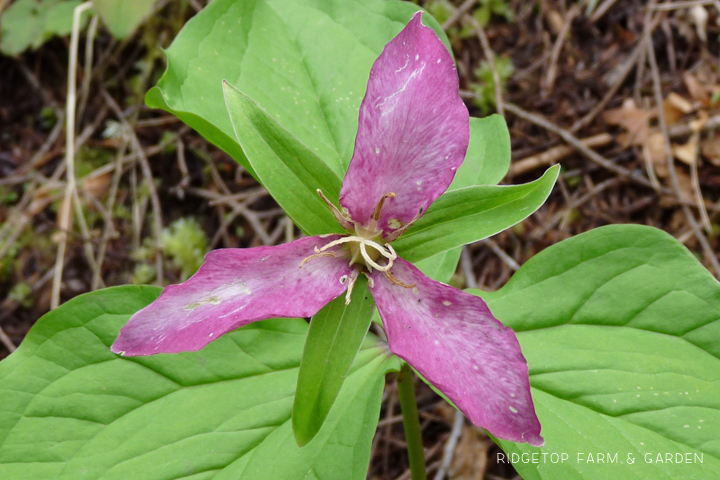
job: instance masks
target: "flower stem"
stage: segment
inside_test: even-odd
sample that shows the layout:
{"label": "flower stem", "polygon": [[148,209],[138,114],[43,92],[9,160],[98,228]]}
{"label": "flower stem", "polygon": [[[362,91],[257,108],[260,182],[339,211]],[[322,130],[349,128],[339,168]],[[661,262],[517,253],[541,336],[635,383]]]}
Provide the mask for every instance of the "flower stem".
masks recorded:
{"label": "flower stem", "polygon": [[413,372],[411,367],[403,361],[400,372],[397,377],[397,381],[407,445],[412,480],[426,480],[426,469],[422,439],[417,404],[413,382]]}

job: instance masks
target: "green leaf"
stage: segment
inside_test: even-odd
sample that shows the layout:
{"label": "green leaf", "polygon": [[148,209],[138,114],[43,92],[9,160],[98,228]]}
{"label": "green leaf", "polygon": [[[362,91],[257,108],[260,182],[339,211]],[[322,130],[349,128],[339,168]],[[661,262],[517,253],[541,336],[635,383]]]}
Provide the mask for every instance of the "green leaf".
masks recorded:
{"label": "green leaf", "polygon": [[300,449],[293,439],[291,413],[301,355],[307,332],[307,323],[300,319],[278,319],[252,324],[220,338],[199,352],[145,357],[122,357],[112,354],[108,348],[131,315],[155,299],[161,290],[151,287],[116,287],[77,297],[39,320],[16,352],[0,363],[0,478],[18,480],[88,480],[107,479],[160,480],[185,478],[222,480],[335,478],[366,479],[370,448],[379,415],[385,372],[398,366],[385,349],[369,338],[356,358],[353,368],[324,424],[312,442]]}
{"label": "green leaf", "polygon": [[[177,115],[185,122],[247,167],[247,163],[236,141],[223,99],[222,80],[228,81],[257,102],[274,119],[327,164],[339,178],[343,176],[353,152],[360,104],[365,92],[371,66],[384,47],[407,23],[419,7],[411,3],[392,0],[328,0],[321,2],[314,0],[215,0],[189,21],[167,51],[168,68],[156,87],[149,91],[146,100],[149,106],[165,109]],[[426,14],[422,21],[433,28],[449,47],[446,36],[433,18]]]}
{"label": "green leaf", "polygon": [[346,233],[333,216],[328,207],[317,193],[318,188],[331,200],[337,202],[342,181],[323,162],[271,117],[250,98],[229,84],[225,83],[225,100],[239,142],[245,154],[261,183],[270,191],[274,198],[296,224],[308,234]]}
{"label": "green leaf", "polygon": [[123,39],[131,35],[136,29],[149,15],[153,9],[154,0],[92,0],[94,9],[98,12],[104,23],[112,35],[119,39]]}
{"label": "green leaf", "polygon": [[367,279],[362,274],[358,279],[353,290],[350,304],[345,306],[345,295],[339,297],[326,306],[312,318],[298,376],[298,383],[293,410],[293,430],[298,444],[303,447],[314,438],[322,426],[365,339],[371,322],[371,318],[375,304],[367,287]]}
{"label": "green leaf", "polygon": [[462,246],[453,249],[445,251],[419,261],[415,264],[425,275],[437,281],[444,283],[448,283],[456,271],[462,250]]}
{"label": "green leaf", "polygon": [[[618,478],[649,479],[720,479],[720,285],[689,251],[667,233],[646,226],[618,225],[600,228],[564,241],[541,252],[522,267],[502,290],[483,294],[495,316],[516,331],[529,366],[533,395],[546,443],[542,449],[500,440],[507,453],[565,452],[570,455],[566,462],[516,463],[515,467],[525,479],[599,479]],[[674,453],[689,454],[692,461],[702,455],[703,463],[675,463]],[[618,464],[597,463],[597,453],[618,455]],[[588,453],[593,453],[595,463],[587,463]],[[665,454],[673,454],[673,463],[668,463]],[[628,453],[636,462],[627,464]],[[578,461],[577,453],[583,453],[583,462]],[[663,462],[656,462],[659,453]]]}
{"label": "green leaf", "polygon": [[470,141],[467,154],[464,162],[459,169],[448,191],[456,190],[462,188],[479,185],[497,185],[507,173],[510,165],[511,153],[510,135],[504,117],[495,114],[484,118],[470,118]]}
{"label": "green leaf", "polygon": [[[7,55],[18,55],[29,48],[36,49],[53,36],[63,36],[69,34],[72,29],[74,8],[81,4],[81,0],[19,0],[8,8],[5,12],[0,14],[0,51]],[[82,29],[89,15],[85,12],[81,17],[80,26]]]}
{"label": "green leaf", "polygon": [[508,186],[479,186],[464,188],[448,192],[435,201],[424,216],[393,244],[399,255],[408,260],[416,262],[441,252],[488,237],[508,228],[526,218],[540,207],[549,195],[559,172],[559,167],[550,167],[541,178],[528,184]]}

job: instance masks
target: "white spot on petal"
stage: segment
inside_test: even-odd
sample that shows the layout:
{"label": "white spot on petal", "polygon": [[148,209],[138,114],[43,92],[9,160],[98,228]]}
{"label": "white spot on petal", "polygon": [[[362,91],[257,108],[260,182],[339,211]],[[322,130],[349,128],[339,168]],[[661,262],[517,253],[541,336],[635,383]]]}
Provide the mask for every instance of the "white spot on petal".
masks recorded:
{"label": "white spot on petal", "polygon": [[516,413],[518,413],[518,410],[511,406],[509,408],[511,412]]}
{"label": "white spot on petal", "polygon": [[443,300],[443,305],[448,306],[452,305],[453,304],[449,301],[445,300],[444,302]]}
{"label": "white spot on petal", "polygon": [[416,54],[415,59],[416,61],[419,60],[419,54]]}

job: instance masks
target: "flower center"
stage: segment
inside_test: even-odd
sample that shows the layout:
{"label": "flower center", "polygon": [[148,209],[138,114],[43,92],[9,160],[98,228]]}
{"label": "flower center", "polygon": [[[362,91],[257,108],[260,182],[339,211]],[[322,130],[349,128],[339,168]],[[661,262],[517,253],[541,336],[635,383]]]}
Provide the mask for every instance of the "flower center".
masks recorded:
{"label": "flower center", "polygon": [[[355,233],[332,241],[320,248],[314,247],[315,253],[302,260],[299,268],[303,268],[305,264],[319,257],[335,257],[336,253],[330,249],[339,245],[346,244],[351,256],[350,265],[357,264],[363,265],[368,271],[363,273],[368,277],[369,282],[374,282],[367,274],[375,270],[382,272],[389,281],[405,288],[413,288],[416,284],[408,285],[395,278],[390,271],[398,256],[393,247],[388,242],[383,245],[377,243],[383,239],[383,232],[377,226],[381,211],[387,198],[394,198],[395,194],[391,192],[384,195],[379,201],[375,208],[368,226],[359,225],[349,217],[346,210],[341,211],[323,195],[321,191],[317,190],[318,194],[322,197],[339,223],[349,232]],[[350,280],[346,297],[346,304],[349,304],[352,290],[357,274]],[[407,225],[395,232],[391,241],[396,239],[410,225]],[[381,259],[385,259],[384,264],[378,263]]]}

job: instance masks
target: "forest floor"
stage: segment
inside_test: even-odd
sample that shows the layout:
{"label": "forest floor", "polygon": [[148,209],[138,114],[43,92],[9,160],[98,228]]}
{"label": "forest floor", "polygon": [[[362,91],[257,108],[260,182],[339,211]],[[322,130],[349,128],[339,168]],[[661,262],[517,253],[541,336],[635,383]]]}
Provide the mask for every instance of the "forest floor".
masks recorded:
{"label": "forest floor", "polygon": [[[454,48],[463,96],[473,117],[499,112],[507,119],[512,141],[512,164],[503,184],[523,183],[539,177],[546,167],[560,162],[563,171],[547,203],[522,223],[491,238],[466,247],[453,284],[494,291],[504,286],[517,268],[541,250],[564,239],[611,223],[639,223],[661,228],[685,244],[717,278],[720,274],[717,251],[720,207],[720,58],[718,2],[614,0],[575,2],[560,0],[460,0],[420,2],[442,22]],[[86,67],[87,40],[81,40],[76,176],[79,193],[73,223],[63,225],[59,213],[65,189],[64,134],[68,38],[53,39],[39,49],[16,58],[0,57],[0,359],[12,352],[36,320],[51,309],[54,283],[61,302],[97,288],[130,283],[175,284],[196,268],[207,250],[224,247],[248,247],[281,243],[300,235],[267,193],[235,161],[172,116],[144,106],[144,94],[158,79],[166,67],[160,47],[167,48],[181,27],[205,3],[192,0],[187,8],[172,0],[128,41],[118,42],[101,28],[92,43],[94,61]],[[417,384],[430,479],[442,469],[453,479],[519,479],[510,465],[497,463],[498,447],[481,431],[468,424],[422,382]],[[389,377],[368,479],[409,479],[400,411],[394,379]],[[61,278],[53,273],[60,242],[67,244]]]}

